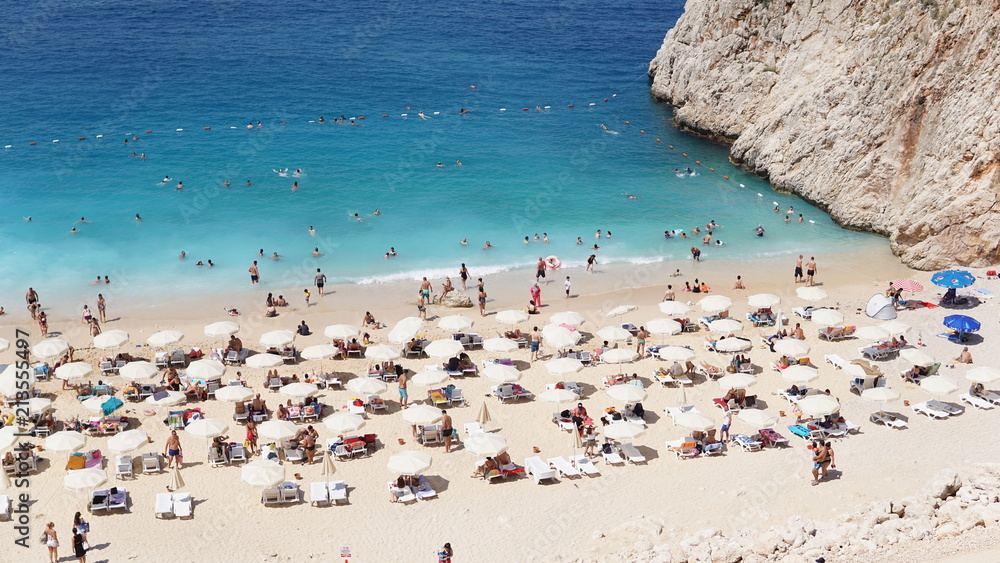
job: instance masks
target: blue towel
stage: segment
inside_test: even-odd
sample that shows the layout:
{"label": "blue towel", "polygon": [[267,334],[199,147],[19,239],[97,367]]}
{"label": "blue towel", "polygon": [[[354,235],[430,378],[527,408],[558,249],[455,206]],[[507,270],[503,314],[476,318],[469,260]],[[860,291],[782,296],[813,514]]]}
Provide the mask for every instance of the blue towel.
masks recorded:
{"label": "blue towel", "polygon": [[105,416],[109,415],[124,404],[121,400],[116,397],[112,397],[104,402],[102,405],[102,411]]}

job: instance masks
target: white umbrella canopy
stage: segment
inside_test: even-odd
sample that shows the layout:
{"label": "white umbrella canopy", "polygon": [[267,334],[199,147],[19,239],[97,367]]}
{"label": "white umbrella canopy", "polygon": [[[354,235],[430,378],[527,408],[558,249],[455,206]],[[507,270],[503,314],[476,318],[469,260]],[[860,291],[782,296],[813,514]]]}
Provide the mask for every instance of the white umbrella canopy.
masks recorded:
{"label": "white umbrella canopy", "polygon": [[101,396],[95,396],[81,402],[81,405],[87,410],[91,412],[102,412],[104,403],[114,398],[112,395],[105,395]]}
{"label": "white umbrella canopy", "polygon": [[718,340],[715,347],[719,352],[736,352],[749,350],[752,346],[752,342],[743,338],[732,337]]}
{"label": "white umbrella canopy", "polygon": [[691,311],[691,307],[684,303],[679,301],[672,301],[662,301],[658,306],[662,313],[668,315],[686,315]]}
{"label": "white umbrella canopy", "polygon": [[68,471],[64,479],[64,488],[75,492],[96,487],[106,482],[108,477],[106,470],[95,467]]}
{"label": "white umbrella canopy", "polygon": [[900,393],[888,387],[876,387],[872,388],[866,389],[861,392],[861,397],[868,400],[883,402],[893,401],[900,397]]}
{"label": "white umbrella canopy", "polygon": [[59,339],[46,339],[34,345],[31,350],[31,354],[41,359],[51,359],[60,356],[68,351],[69,345],[65,340]]}
{"label": "white umbrella canopy", "polygon": [[874,325],[870,325],[868,326],[863,326],[856,329],[855,334],[858,338],[875,341],[879,341],[887,339],[891,337],[890,333],[885,329],[880,326]]}
{"label": "white umbrella canopy", "polygon": [[572,391],[568,389],[548,389],[538,395],[537,399],[541,401],[553,404],[558,404],[567,403],[579,400],[579,397]]}
{"label": "white umbrella canopy", "polygon": [[601,357],[602,362],[614,363],[616,364],[634,361],[639,356],[634,350],[623,348],[616,348],[607,351],[602,354]]}
{"label": "white umbrella canopy", "polygon": [[566,311],[555,313],[550,317],[549,323],[556,325],[564,324],[572,326],[578,327],[585,322],[585,317],[577,312],[571,311]]}
{"label": "white umbrella canopy", "polygon": [[784,338],[775,342],[774,347],[776,352],[785,355],[796,357],[802,357],[809,353],[811,348],[809,344],[802,340],[791,338]]}
{"label": "white umbrella canopy", "polygon": [[192,436],[203,438],[213,438],[225,434],[228,430],[228,425],[225,421],[218,419],[206,418],[192,421],[185,428],[185,432]]}
{"label": "white umbrella canopy", "polygon": [[806,383],[816,380],[819,376],[818,369],[816,368],[804,365],[793,365],[782,370],[782,376],[785,380],[795,384]]}
{"label": "white umbrella canopy", "polygon": [[439,369],[425,369],[425,370],[417,373],[409,378],[409,382],[419,386],[431,386],[440,385],[447,381],[450,377],[448,373]]}
{"label": "white umbrella canopy", "polygon": [[325,327],[324,334],[327,338],[336,339],[347,339],[357,337],[360,332],[359,328],[352,325],[344,324],[336,324]]}
{"label": "white umbrella canopy", "polygon": [[255,394],[252,388],[234,385],[229,385],[218,389],[215,394],[216,400],[235,403],[250,400]]}
{"label": "white umbrella canopy", "polygon": [[295,333],[289,330],[272,330],[261,335],[259,342],[261,345],[269,348],[273,347],[275,348],[287,346],[295,340]]}
{"label": "white umbrella canopy", "polygon": [[915,366],[927,367],[935,363],[935,359],[929,354],[917,348],[902,348],[899,353],[900,357]]}
{"label": "white umbrella canopy", "polygon": [[672,319],[660,318],[648,320],[645,326],[650,333],[656,335],[674,335],[679,334],[682,330],[682,326]]}
{"label": "white umbrella canopy", "polygon": [[0,429],[0,451],[6,450],[14,445],[21,437],[16,435],[18,431],[17,426],[6,426]]}
{"label": "white umbrella canopy", "polygon": [[737,416],[740,421],[752,427],[757,429],[770,427],[776,424],[778,420],[777,416],[769,412],[758,409],[742,409]]}
{"label": "white umbrella canopy", "polygon": [[384,393],[387,388],[386,383],[378,379],[366,377],[358,377],[347,382],[346,386],[349,391],[360,394],[377,394]]}
{"label": "white umbrella canopy", "polygon": [[300,382],[295,382],[283,386],[279,389],[279,393],[285,396],[295,398],[302,398],[314,395],[319,391],[318,386],[312,383]]}
{"label": "white umbrella canopy", "polygon": [[301,357],[306,360],[324,360],[336,356],[339,352],[338,348],[329,344],[321,344],[307,347],[300,352]]}
{"label": "white umbrella canopy", "polygon": [[8,340],[3,338],[0,338],[0,352],[6,351],[9,347],[10,344]]}
{"label": "white umbrella canopy", "polygon": [[465,331],[471,328],[474,324],[474,320],[463,315],[450,315],[440,319],[438,323],[438,327],[444,330],[458,332]]}
{"label": "white umbrella canopy", "polygon": [[70,431],[62,431],[52,434],[44,439],[44,449],[49,451],[58,452],[71,452],[81,449],[86,443],[86,436],[78,432]]}
{"label": "white umbrella canopy", "polygon": [[493,382],[500,383],[510,383],[518,381],[521,377],[521,372],[515,366],[500,364],[488,364],[482,371],[482,375]]}
{"label": "white umbrella canopy", "polygon": [[248,485],[258,487],[271,487],[284,480],[285,476],[285,472],[283,466],[273,461],[258,459],[245,464],[241,468],[241,480]]}
{"label": "white umbrella canopy", "polygon": [[441,420],[442,416],[441,409],[429,405],[419,404],[414,404],[402,411],[402,417],[404,421],[412,425],[419,425],[424,426],[437,423]]}
{"label": "white umbrella canopy", "polygon": [[580,331],[572,331],[564,327],[555,324],[551,324],[543,327],[542,331],[543,341],[550,346],[557,348],[565,348],[577,345],[582,337]]}
{"label": "white umbrella canopy", "polygon": [[898,320],[891,320],[880,324],[879,326],[889,332],[890,337],[899,337],[904,335],[911,329],[910,325]]}
{"label": "white umbrella canopy", "polygon": [[527,321],[529,316],[526,312],[518,310],[505,310],[498,312],[495,316],[495,320],[502,324],[510,324],[512,325]]}
{"label": "white umbrella canopy", "polygon": [[424,321],[417,317],[408,317],[399,321],[389,332],[387,337],[390,342],[396,344],[401,344],[407,342],[417,334],[421,329]]}
{"label": "white umbrella canopy", "polygon": [[727,318],[725,319],[720,319],[714,320],[709,323],[709,329],[713,332],[729,335],[742,331],[743,327],[742,323],[735,319]]}
{"label": "white umbrella canopy", "polygon": [[518,344],[516,341],[506,338],[499,337],[487,339],[483,343],[483,350],[499,353],[507,353],[518,349]]}
{"label": "white umbrella canopy", "polygon": [[282,357],[276,354],[262,353],[264,354],[255,354],[247,357],[244,363],[249,367],[256,368],[269,368],[278,366],[283,364],[284,361]]}
{"label": "white umbrella canopy", "polygon": [[959,389],[958,385],[951,379],[941,376],[932,376],[924,379],[920,382],[920,387],[925,391],[930,393],[943,395],[953,393]]}
{"label": "white umbrella canopy", "polygon": [[403,475],[416,475],[424,472],[431,466],[432,460],[430,455],[422,452],[412,451],[405,451],[394,455],[390,457],[387,465],[388,470],[393,473],[397,473]]}
{"label": "white umbrella canopy", "polygon": [[108,439],[108,447],[111,451],[119,453],[128,453],[133,452],[142,446],[149,443],[148,435],[143,430],[134,429],[122,432]]}
{"label": "white umbrella canopy", "polygon": [[814,310],[811,315],[811,320],[818,325],[832,327],[838,327],[843,325],[845,320],[843,314],[836,310],[823,308]]}
{"label": "white umbrella canopy", "polygon": [[596,334],[600,339],[612,342],[619,342],[628,340],[632,336],[629,331],[617,326],[604,326],[597,331]]}
{"label": "white umbrella canopy", "polygon": [[820,288],[812,286],[804,286],[796,289],[797,296],[802,299],[808,301],[819,301],[827,298],[829,295],[826,291]]}
{"label": "white umbrella canopy", "polygon": [[756,384],[757,378],[752,375],[743,373],[731,373],[716,380],[720,387],[724,389],[745,389]]}
{"label": "white umbrella canopy", "polygon": [[500,435],[483,433],[471,436],[464,440],[464,445],[466,450],[475,455],[482,457],[491,457],[496,456],[506,451],[508,447],[507,440]]}
{"label": "white umbrella canopy", "polygon": [[459,341],[452,339],[439,339],[431,342],[424,347],[424,352],[430,357],[440,359],[454,357],[461,353],[464,349],[463,345]]}
{"label": "white umbrella canopy", "polygon": [[52,400],[50,399],[39,397],[32,397],[22,403],[26,404],[29,414],[33,415],[43,413],[51,409],[52,407]]}
{"label": "white umbrella canopy", "polygon": [[206,359],[197,360],[188,365],[185,373],[192,378],[209,380],[218,378],[225,374],[227,369],[221,361]]}
{"label": "white umbrella canopy", "polygon": [[153,364],[147,361],[134,361],[128,363],[119,370],[119,375],[125,380],[137,382],[147,382],[157,378],[159,375],[158,368]]}
{"label": "white umbrella canopy", "polygon": [[173,390],[161,392],[167,395],[157,400],[156,395],[145,398],[146,403],[153,406],[173,406],[185,401],[186,399],[184,393],[177,391],[171,391]]}
{"label": "white umbrella canopy", "polygon": [[717,313],[729,309],[733,303],[731,298],[721,295],[714,295],[701,299],[698,303],[699,307],[705,312],[712,313]]}
{"label": "white umbrella canopy", "polygon": [[840,403],[836,398],[824,394],[808,396],[799,400],[797,404],[804,414],[815,416],[822,416],[834,414],[840,410]]}
{"label": "white umbrella canopy", "polygon": [[163,330],[150,335],[147,339],[147,344],[152,347],[157,348],[163,348],[168,347],[181,341],[184,337],[183,333],[177,330]]}
{"label": "white umbrella canopy", "polygon": [[715,428],[716,425],[713,419],[699,412],[691,411],[684,411],[674,416],[674,425],[696,431],[706,431]]}
{"label": "white umbrella canopy", "polygon": [[996,368],[983,366],[984,367],[977,367],[970,370],[966,373],[966,379],[975,383],[979,383],[988,384],[1000,379],[1000,369]]}
{"label": "white umbrella canopy", "polygon": [[289,421],[283,420],[269,420],[259,424],[257,427],[259,437],[268,440],[278,441],[287,440],[295,436],[297,432],[297,428],[295,424]]}
{"label": "white umbrella canopy", "polygon": [[628,422],[615,422],[603,427],[602,431],[607,438],[618,440],[630,440],[642,436],[645,432],[645,427],[640,424]]}
{"label": "white umbrella canopy", "polygon": [[19,372],[16,364],[9,364],[0,375],[0,394],[7,396],[16,396],[18,391],[29,392],[34,386],[36,379],[34,370],[29,369],[24,372],[25,378],[18,378]]}
{"label": "white umbrella canopy", "polygon": [[584,366],[582,362],[576,359],[570,358],[556,358],[545,363],[546,370],[549,374],[558,376],[571,374],[579,372]]}
{"label": "white umbrella canopy", "polygon": [[240,326],[238,323],[230,321],[222,321],[209,324],[204,327],[204,335],[211,338],[220,338],[232,335],[240,331]]}
{"label": "white umbrella canopy", "polygon": [[769,308],[778,305],[781,301],[779,296],[771,294],[762,293],[751,295],[748,299],[748,305],[752,307],[761,308]]}
{"label": "white umbrella canopy", "polygon": [[685,362],[693,360],[696,356],[695,352],[688,348],[677,346],[660,347],[657,354],[661,359],[680,362]]}
{"label": "white umbrella canopy", "polygon": [[96,348],[107,350],[117,348],[129,340],[129,334],[124,331],[115,329],[103,332],[100,334],[94,337],[93,343]]}
{"label": "white umbrella canopy", "polygon": [[628,384],[622,384],[620,385],[615,385],[607,389],[606,394],[612,399],[620,402],[629,403],[642,402],[648,395],[647,391],[643,388]]}
{"label": "white umbrella canopy", "polygon": [[366,358],[379,361],[389,361],[397,359],[403,354],[398,348],[386,345],[375,345],[367,347],[364,354]]}
{"label": "white umbrella canopy", "polygon": [[609,311],[606,315],[607,318],[611,318],[623,315],[638,309],[637,305],[621,305],[616,307]]}
{"label": "white umbrella canopy", "polygon": [[72,362],[61,366],[55,370],[55,376],[60,379],[67,380],[77,380],[87,376],[93,372],[93,368],[89,363],[83,362]]}
{"label": "white umbrella canopy", "polygon": [[356,431],[365,426],[366,422],[362,416],[354,414],[341,412],[329,416],[324,419],[324,426],[329,430],[337,434],[343,434]]}

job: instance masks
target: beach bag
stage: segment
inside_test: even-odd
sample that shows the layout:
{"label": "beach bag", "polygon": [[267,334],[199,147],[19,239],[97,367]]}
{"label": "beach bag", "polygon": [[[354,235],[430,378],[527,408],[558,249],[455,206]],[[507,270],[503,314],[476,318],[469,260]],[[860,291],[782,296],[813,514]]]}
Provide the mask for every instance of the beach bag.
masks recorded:
{"label": "beach bag", "polygon": [[48,536],[49,535],[45,532],[44,531],[40,537],[40,539],[39,543],[43,545],[47,544]]}
{"label": "beach bag", "polygon": [[92,548],[91,547],[88,541],[84,540],[82,543],[82,547],[84,551],[88,551]]}

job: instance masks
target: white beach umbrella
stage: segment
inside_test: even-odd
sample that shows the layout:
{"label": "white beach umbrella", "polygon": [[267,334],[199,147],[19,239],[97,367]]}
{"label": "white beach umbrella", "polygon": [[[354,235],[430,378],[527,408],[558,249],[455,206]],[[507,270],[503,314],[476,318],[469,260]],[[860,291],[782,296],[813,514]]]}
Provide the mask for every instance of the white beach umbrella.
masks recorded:
{"label": "white beach umbrella", "polygon": [[366,358],[378,361],[389,361],[397,359],[403,354],[398,348],[386,345],[374,345],[366,348],[364,354]]}
{"label": "white beach umbrella", "polygon": [[748,305],[752,307],[761,308],[770,308],[779,304],[782,300],[777,295],[762,293],[751,295],[748,299]]}
{"label": "white beach umbrella", "polygon": [[862,366],[852,362],[847,364],[843,368],[843,373],[848,376],[854,378],[865,378],[876,377],[875,375],[871,375],[867,374]]}
{"label": "white beach umbrella", "polygon": [[441,318],[438,323],[438,327],[446,331],[461,332],[470,329],[474,324],[474,320],[461,314],[457,315],[452,315]]}
{"label": "white beach umbrella", "polygon": [[267,440],[271,440],[278,442],[289,439],[295,436],[297,432],[297,428],[295,424],[286,420],[269,420],[258,424],[257,428],[259,437]]}
{"label": "white beach umbrella", "polygon": [[816,380],[819,376],[818,369],[816,368],[804,365],[793,365],[782,370],[782,376],[785,380],[795,384],[801,384],[810,382]]}
{"label": "white beach umbrella", "polygon": [[659,309],[663,314],[670,315],[675,315],[679,316],[688,314],[691,310],[691,307],[683,302],[671,300],[672,301],[664,301],[658,304]]}
{"label": "white beach umbrella", "polygon": [[914,348],[904,348],[899,351],[899,356],[911,364],[915,366],[927,367],[935,363],[934,357],[920,349]]}
{"label": "white beach umbrella", "polygon": [[925,391],[930,393],[943,395],[953,393],[959,389],[958,385],[951,379],[941,376],[932,376],[924,379],[920,382],[920,387]]}
{"label": "white beach umbrella", "polygon": [[856,329],[855,334],[858,338],[875,341],[879,341],[891,338],[889,332],[880,326],[874,325],[869,325],[867,326],[863,326]]}
{"label": "white beach umbrella", "polygon": [[646,329],[652,334],[657,335],[674,335],[679,334],[682,330],[682,326],[672,319],[660,318],[656,318],[648,321],[645,325]]}
{"label": "white beach umbrella", "polygon": [[394,455],[390,457],[387,465],[388,470],[393,473],[397,473],[403,475],[416,475],[422,473],[431,467],[432,459],[430,455],[422,452],[412,451],[405,451]]}
{"label": "white beach umbrella", "polygon": [[295,339],[295,333],[289,330],[272,330],[261,335],[259,342],[262,346],[278,348],[290,345]]}
{"label": "white beach umbrella", "polygon": [[568,389],[556,389],[554,388],[545,390],[537,396],[537,399],[546,403],[557,404],[567,403],[579,400],[579,397],[572,391]]}
{"label": "white beach umbrella", "polygon": [[211,380],[219,378],[226,373],[227,368],[222,362],[215,360],[204,359],[197,360],[188,365],[186,372],[187,376],[197,379]]}
{"label": "white beach umbrella", "polygon": [[749,350],[752,346],[752,342],[743,338],[731,337],[717,341],[715,348],[721,352],[736,352]]}
{"label": "white beach umbrella", "polygon": [[163,330],[150,335],[147,339],[147,344],[152,347],[157,348],[163,348],[168,347],[181,341],[184,337],[183,333],[177,330]]}
{"label": "white beach umbrella", "polygon": [[189,435],[202,438],[212,438],[220,436],[224,434],[228,431],[228,424],[224,421],[220,419],[205,418],[192,421],[185,427],[185,432]]}
{"label": "white beach umbrella", "polygon": [[644,401],[648,395],[647,391],[643,388],[629,384],[623,384],[619,385],[615,385],[607,389],[606,393],[613,400],[626,403],[632,403]]}
{"label": "white beach umbrella", "polygon": [[1000,379],[1000,369],[996,368],[983,366],[984,367],[977,367],[970,370],[966,373],[966,379],[975,383],[979,383],[988,384]]}
{"label": "white beach umbrella", "polygon": [[359,328],[352,325],[344,324],[335,324],[327,326],[324,330],[324,334],[327,338],[336,339],[348,339],[357,337],[360,331]]}
{"label": "white beach umbrella", "polygon": [[843,315],[838,311],[831,309],[815,309],[811,315],[811,320],[818,325],[830,327],[838,327],[843,325],[845,320]]}
{"label": "white beach umbrella", "polygon": [[255,354],[247,357],[244,363],[248,367],[261,369],[275,367],[283,364],[284,361],[282,357],[276,354],[263,353],[261,354]]}
{"label": "white beach umbrella", "polygon": [[728,318],[724,319],[720,319],[714,320],[709,323],[709,329],[713,332],[727,335],[737,333],[742,331],[743,327],[742,323],[735,319]]}
{"label": "white beach umbrella", "polygon": [[638,309],[637,305],[621,305],[616,307],[609,311],[606,315],[607,318],[612,318],[627,314]]}
{"label": "white beach umbrella", "polygon": [[[158,393],[145,399],[146,403],[153,406],[173,406],[185,401],[186,398],[183,392],[169,390]],[[158,399],[156,397],[163,394],[166,394]]]}
{"label": "white beach umbrella", "polygon": [[39,397],[32,397],[22,402],[28,410],[29,414],[34,415],[44,413],[52,408],[52,400],[47,398]]}
{"label": "white beach umbrella", "polygon": [[875,387],[866,389],[861,392],[861,397],[868,400],[883,402],[893,401],[900,397],[900,393],[888,387]]}
{"label": "white beach umbrella", "polygon": [[239,385],[230,385],[220,388],[216,391],[215,396],[216,400],[233,403],[246,401],[254,397],[254,393],[253,389]]}
{"label": "white beach umbrella", "polygon": [[58,431],[45,438],[44,443],[44,449],[53,452],[72,452],[81,449],[86,443],[86,436],[78,432],[72,431]]}
{"label": "white beach umbrella", "polygon": [[127,332],[120,330],[108,330],[94,337],[93,343],[96,348],[107,350],[111,349],[115,349],[119,347],[129,340],[129,335]]}
{"label": "white beach umbrella", "polygon": [[585,322],[585,317],[577,312],[571,311],[564,311],[562,312],[554,313],[549,320],[550,324],[558,325],[563,324],[578,327]]}
{"label": "white beach umbrella", "polygon": [[64,479],[64,488],[76,492],[86,489],[94,488],[106,482],[108,477],[106,471],[97,467],[89,468],[68,471]]}
{"label": "white beach umbrella", "polygon": [[327,429],[336,434],[344,434],[354,432],[365,426],[366,422],[362,416],[345,412],[341,412],[330,415],[324,419],[324,425]]}
{"label": "white beach umbrella", "polygon": [[528,313],[518,310],[505,310],[498,312],[495,316],[495,320],[502,324],[508,324],[512,325],[527,321],[529,317]]}
{"label": "white beach umbrella", "polygon": [[0,375],[0,394],[13,397],[17,395],[18,391],[26,392],[30,392],[34,385],[36,380],[35,371],[30,369],[24,370],[22,374],[15,364],[9,364]]}
{"label": "white beach umbrella", "polygon": [[509,383],[518,381],[521,376],[521,372],[515,366],[493,363],[495,364],[488,364],[482,371],[482,375],[493,382],[500,383]]}
{"label": "white beach umbrella", "polygon": [[329,344],[319,344],[310,346],[302,350],[300,354],[301,357],[306,360],[324,360],[336,356],[340,352],[339,348]]}
{"label": "white beach umbrella", "polygon": [[88,411],[98,413],[103,411],[103,406],[105,402],[115,398],[111,395],[104,395],[102,396],[95,396],[81,402],[81,406]]}
{"label": "white beach umbrella", "polygon": [[46,339],[34,345],[31,350],[31,354],[41,359],[51,359],[60,356],[68,351],[70,345],[65,340],[59,339]]}
{"label": "white beach umbrella", "polygon": [[498,353],[507,353],[518,349],[519,345],[516,341],[506,338],[497,337],[488,339],[483,342],[483,349],[487,351]]}
{"label": "white beach umbrella", "polygon": [[3,338],[0,338],[0,352],[6,351],[9,347],[10,344],[8,340]]}
{"label": "white beach umbrella", "polygon": [[796,292],[797,296],[802,299],[808,301],[819,301],[825,299],[829,296],[827,292],[819,287],[808,286],[797,287]]}
{"label": "white beach umbrella", "polygon": [[23,437],[16,435],[19,429],[15,426],[6,426],[0,429],[0,451],[9,449]]}
{"label": "white beach umbrella", "polygon": [[756,384],[757,378],[752,375],[743,373],[734,373],[732,374],[728,374],[716,380],[719,386],[724,389],[745,389]]}
{"label": "white beach umbrella", "polygon": [[669,346],[659,348],[657,355],[664,360],[680,362],[687,362],[693,360],[696,356],[695,352],[689,348],[677,346]]}
{"label": "white beach umbrella", "polygon": [[137,382],[149,382],[159,376],[158,369],[155,365],[147,361],[134,361],[128,363],[119,370],[119,375],[125,380]]}
{"label": "white beach umbrella", "polygon": [[796,357],[802,357],[809,353],[811,348],[809,344],[802,340],[791,338],[785,338],[776,341],[774,347],[776,352],[784,355]]}
{"label": "white beach umbrella", "polygon": [[111,451],[119,453],[128,453],[133,452],[149,442],[148,435],[143,430],[134,429],[122,432],[108,439],[108,447]]}
{"label": "white beach umbrella", "polygon": [[608,438],[616,440],[631,440],[641,436],[645,433],[646,428],[640,424],[628,422],[614,422],[602,428],[604,435]]}
{"label": "white beach umbrella", "polygon": [[241,479],[245,484],[256,487],[271,487],[283,481],[285,477],[285,472],[283,466],[276,462],[261,459],[248,462],[241,467]]}
{"label": "white beach umbrella", "polygon": [[778,420],[777,416],[769,412],[758,409],[742,409],[737,416],[740,421],[752,427],[757,429],[770,427],[776,424]]}
{"label": "white beach umbrella", "polygon": [[543,341],[550,346],[557,348],[566,348],[577,345],[582,337],[580,331],[572,331],[564,327],[555,324],[551,324],[543,327],[542,331]]}
{"label": "white beach umbrella", "polygon": [[628,340],[632,336],[629,331],[617,326],[605,326],[597,330],[596,334],[600,339],[612,342],[619,342]]}
{"label": "white beach umbrella", "polygon": [[294,382],[280,387],[278,391],[282,395],[293,398],[302,398],[315,395],[319,390],[318,386],[312,383],[302,382]]}
{"label": "white beach umbrella", "polygon": [[61,366],[55,370],[55,375],[57,378],[69,381],[82,379],[93,372],[93,368],[89,363],[83,362],[72,362]]}
{"label": "white beach umbrella", "polygon": [[439,369],[425,369],[425,370],[417,373],[409,378],[409,382],[419,386],[424,386],[426,387],[440,385],[447,381],[450,377],[446,371]]}
{"label": "white beach umbrella", "polygon": [[715,421],[711,418],[699,412],[691,410],[682,412],[674,416],[673,419],[675,425],[691,430],[704,432],[716,427]]}
{"label": "white beach umbrella", "polygon": [[412,425],[419,425],[424,426],[439,423],[442,417],[441,409],[429,405],[421,404],[412,404],[402,411],[402,417],[404,421]]}
{"label": "white beach umbrella", "polygon": [[602,362],[618,364],[634,361],[639,355],[633,350],[625,348],[616,348],[608,350],[601,355]]}
{"label": "white beach umbrella", "polygon": [[548,361],[544,364],[549,374],[558,376],[571,374],[579,372],[584,366],[582,362],[576,359],[570,358],[559,358]]}
{"label": "white beach umbrella", "polygon": [[484,433],[471,436],[464,440],[464,445],[466,450],[475,455],[482,457],[494,457],[506,451],[508,447],[507,440],[500,435]]}
{"label": "white beach umbrella", "polygon": [[231,321],[222,321],[209,324],[204,327],[204,335],[211,338],[221,338],[235,334],[240,331],[240,326],[238,323]]}
{"label": "white beach umbrella", "polygon": [[385,392],[387,388],[386,383],[378,379],[367,377],[358,377],[347,382],[346,386],[349,391],[360,394],[380,394]]}
{"label": "white beach umbrella", "polygon": [[424,347],[424,351],[429,357],[441,359],[454,357],[461,353],[464,349],[463,345],[459,341],[452,339],[439,339],[431,342]]}
{"label": "white beach umbrella", "polygon": [[699,307],[705,312],[712,313],[717,313],[729,309],[733,303],[731,298],[721,295],[714,295],[701,299],[698,303]]}
{"label": "white beach umbrella", "polygon": [[814,416],[824,416],[833,414],[840,411],[840,403],[836,398],[824,394],[808,396],[799,400],[797,404],[804,414]]}
{"label": "white beach umbrella", "polygon": [[895,320],[891,320],[880,324],[879,326],[889,332],[890,337],[899,337],[905,335],[911,328],[911,326],[901,321]]}
{"label": "white beach umbrella", "polygon": [[406,342],[413,338],[421,329],[424,321],[417,317],[408,317],[399,321],[389,332],[387,337],[390,342],[396,344],[401,344]]}

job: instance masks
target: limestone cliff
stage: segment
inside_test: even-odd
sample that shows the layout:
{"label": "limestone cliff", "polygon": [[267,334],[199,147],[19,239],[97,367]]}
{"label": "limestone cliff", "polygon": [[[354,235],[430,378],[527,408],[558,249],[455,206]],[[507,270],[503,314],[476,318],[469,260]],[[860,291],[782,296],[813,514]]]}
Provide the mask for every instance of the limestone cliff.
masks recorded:
{"label": "limestone cliff", "polygon": [[674,106],[677,125],[730,141],[732,159],[768,178],[777,189],[791,191],[829,211],[835,220],[846,226],[889,235],[893,250],[910,266],[928,270],[956,264],[984,266],[1000,262],[1000,169],[1000,0],[688,0],[685,11],[649,66],[653,95]]}

